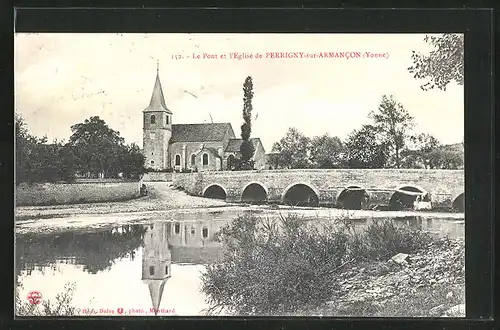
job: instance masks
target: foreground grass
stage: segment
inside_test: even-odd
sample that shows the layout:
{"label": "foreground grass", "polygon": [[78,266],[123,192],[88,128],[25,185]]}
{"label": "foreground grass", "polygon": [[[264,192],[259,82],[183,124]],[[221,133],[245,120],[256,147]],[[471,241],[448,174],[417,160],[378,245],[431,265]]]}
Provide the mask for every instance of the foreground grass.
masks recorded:
{"label": "foreground grass", "polygon": [[[224,258],[222,262],[208,267],[202,278],[204,292],[211,307],[207,310],[208,314],[226,313],[240,315],[306,315],[400,317],[425,316],[441,316],[449,308],[464,302],[464,242],[438,239],[418,229],[397,225],[391,220],[373,221],[364,232],[357,233],[348,219],[342,219],[338,222],[319,227],[296,217],[284,217],[278,222],[272,222],[249,214],[238,218],[221,230],[219,238],[225,242]],[[407,261],[398,263],[387,260],[398,253],[409,254]]]}

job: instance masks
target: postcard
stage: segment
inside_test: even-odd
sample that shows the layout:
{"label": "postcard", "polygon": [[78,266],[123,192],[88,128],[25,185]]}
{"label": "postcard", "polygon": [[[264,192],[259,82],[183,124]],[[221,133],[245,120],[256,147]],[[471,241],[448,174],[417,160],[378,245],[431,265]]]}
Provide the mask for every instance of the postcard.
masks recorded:
{"label": "postcard", "polygon": [[126,34],[16,33],[15,38],[15,280],[15,317],[32,316],[122,317],[233,316],[446,317],[465,317],[464,52],[463,34]]}

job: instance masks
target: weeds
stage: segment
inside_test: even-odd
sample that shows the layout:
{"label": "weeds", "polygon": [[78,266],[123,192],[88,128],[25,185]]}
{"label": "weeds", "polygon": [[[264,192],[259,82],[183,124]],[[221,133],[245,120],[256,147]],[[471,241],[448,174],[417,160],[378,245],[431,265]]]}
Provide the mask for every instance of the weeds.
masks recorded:
{"label": "weeds", "polygon": [[66,283],[63,292],[57,294],[55,300],[43,300],[41,304],[31,304],[27,301],[21,299],[19,292],[16,292],[15,299],[15,312],[16,316],[70,316],[75,315],[75,309],[72,305],[73,296],[75,288],[75,283]]}

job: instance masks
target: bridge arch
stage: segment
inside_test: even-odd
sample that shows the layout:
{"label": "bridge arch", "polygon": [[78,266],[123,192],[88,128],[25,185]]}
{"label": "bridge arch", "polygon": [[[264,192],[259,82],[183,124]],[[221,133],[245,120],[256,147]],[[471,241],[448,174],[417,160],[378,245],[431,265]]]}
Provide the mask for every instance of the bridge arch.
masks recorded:
{"label": "bridge arch", "polygon": [[284,190],[282,194],[281,199],[282,203],[297,206],[305,206],[303,205],[312,206],[319,206],[319,197],[320,195],[318,189],[311,184],[306,182],[298,182],[288,185]]}
{"label": "bridge arch", "polygon": [[245,185],[242,191],[241,200],[243,202],[264,202],[267,200],[268,192],[268,188],[263,183],[256,181],[252,181]]}
{"label": "bridge arch", "polygon": [[389,201],[389,209],[394,210],[400,210],[406,208],[413,208],[415,200],[421,195],[421,201],[427,202],[431,202],[431,196],[429,192],[424,188],[420,186],[412,184],[403,184],[398,186],[397,186]]}
{"label": "bridge arch", "polygon": [[360,186],[356,185],[351,185],[346,187],[337,193],[336,198],[336,205],[340,208],[354,210],[358,210],[365,209],[369,207],[370,197],[366,189]]}
{"label": "bridge arch", "polygon": [[203,189],[202,194],[203,197],[219,199],[224,199],[224,201],[227,197],[227,190],[221,185],[217,183],[214,183],[207,186]]}
{"label": "bridge arch", "polygon": [[464,212],[465,210],[465,193],[461,193],[453,199],[452,200],[452,209],[454,209],[460,212]]}

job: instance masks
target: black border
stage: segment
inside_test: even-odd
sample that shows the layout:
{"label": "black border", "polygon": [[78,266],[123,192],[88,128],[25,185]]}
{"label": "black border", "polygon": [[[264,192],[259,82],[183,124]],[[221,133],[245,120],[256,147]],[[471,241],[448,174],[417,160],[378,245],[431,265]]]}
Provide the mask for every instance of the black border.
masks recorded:
{"label": "black border", "polygon": [[[191,9],[187,8],[167,9],[54,9],[18,8],[15,12],[16,32],[226,32],[339,33],[402,33],[465,32],[465,71],[466,75],[465,92],[465,127],[466,189],[467,219],[476,219],[466,223],[467,315],[477,320],[413,319],[389,319],[275,318],[269,319],[257,318],[246,321],[242,318],[225,318],[206,322],[215,327],[246,327],[254,325],[284,328],[300,327],[305,328],[365,328],[400,327],[408,329],[423,328],[491,328],[493,323],[488,318],[493,315],[493,203],[493,126],[495,122],[493,115],[492,64],[493,12],[487,9],[471,10],[460,9],[454,10],[435,9],[429,10],[341,9]],[[8,128],[0,131],[2,150],[2,186],[13,187],[13,150],[10,146],[13,141],[12,124],[13,94],[9,90],[3,99],[8,101],[2,112],[8,119],[2,122]],[[13,213],[11,218],[12,200],[8,193],[2,195],[3,209],[9,211],[2,222],[2,233],[10,239],[2,239],[2,254],[12,251]],[[14,326],[29,327],[43,324],[49,328],[64,327],[91,326],[89,322],[57,321],[31,321],[15,321]],[[201,322],[191,318],[173,318],[167,323],[160,323],[153,319],[148,319],[148,325],[166,325],[173,328],[199,327]],[[104,328],[116,327],[125,328],[133,325],[144,329],[143,318],[121,319],[101,322]],[[3,263],[2,272],[3,283],[13,283],[12,268]],[[7,314],[2,313],[2,319],[9,320],[12,315],[12,298],[8,293]],[[12,28],[5,38],[9,49],[13,49]],[[8,52],[2,51],[0,56],[13,68]],[[11,76],[9,82],[13,89],[13,80]],[[13,292],[8,289],[1,292]]]}

